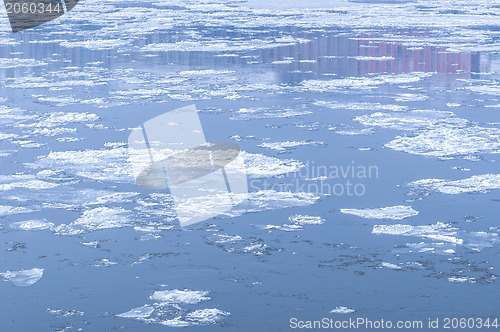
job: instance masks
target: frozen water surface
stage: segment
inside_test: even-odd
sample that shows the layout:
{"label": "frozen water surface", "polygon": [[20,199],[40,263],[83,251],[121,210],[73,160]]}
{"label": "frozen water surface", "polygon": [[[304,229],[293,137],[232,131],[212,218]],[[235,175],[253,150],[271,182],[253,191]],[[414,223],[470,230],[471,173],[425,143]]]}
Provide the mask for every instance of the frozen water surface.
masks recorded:
{"label": "frozen water surface", "polygon": [[[248,331],[286,330],[291,316],[310,321],[324,315],[425,321],[430,317],[498,317],[500,178],[498,168],[500,145],[500,44],[498,40],[500,6],[491,0],[453,1],[261,1],[172,0],[151,2],[85,0],[67,14],[37,28],[12,34],[5,13],[0,21],[0,223],[2,262],[0,284],[3,301],[0,331],[124,330],[129,331],[161,331],[169,327],[213,331],[221,329]],[[242,161],[238,170],[247,173],[249,191],[183,202],[194,215],[211,209],[208,203],[242,201],[222,214],[186,228],[180,228],[170,191],[144,189],[135,185],[126,142],[131,131],[155,116],[196,103],[207,142],[232,142],[240,145]]]}

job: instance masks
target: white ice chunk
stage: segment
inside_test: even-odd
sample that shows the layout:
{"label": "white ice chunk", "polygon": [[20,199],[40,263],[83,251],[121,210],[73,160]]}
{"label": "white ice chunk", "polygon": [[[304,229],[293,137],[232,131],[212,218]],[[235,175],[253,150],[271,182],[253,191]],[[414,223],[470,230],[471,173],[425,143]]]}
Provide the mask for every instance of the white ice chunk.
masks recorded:
{"label": "white ice chunk", "polygon": [[3,273],[0,273],[0,277],[5,281],[11,281],[15,286],[26,287],[30,286],[34,284],[42,278],[44,269],[38,268],[34,268],[29,270],[7,271]]}
{"label": "white ice chunk", "polygon": [[339,306],[334,309],[330,311],[330,313],[347,314],[355,312],[355,310],[344,306]]}
{"label": "white ice chunk", "polygon": [[362,218],[371,219],[385,219],[400,220],[417,215],[418,215],[418,211],[414,210],[411,206],[403,206],[399,205],[401,206],[397,206],[369,209],[371,208],[363,209],[341,209],[340,212],[346,214],[350,214],[355,215]]}

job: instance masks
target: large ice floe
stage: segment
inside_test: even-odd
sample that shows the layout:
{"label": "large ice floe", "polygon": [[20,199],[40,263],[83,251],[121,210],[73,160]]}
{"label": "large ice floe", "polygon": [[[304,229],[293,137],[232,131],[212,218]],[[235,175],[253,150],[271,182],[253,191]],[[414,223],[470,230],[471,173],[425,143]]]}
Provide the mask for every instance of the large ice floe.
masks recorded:
{"label": "large ice floe", "polygon": [[214,308],[210,308],[196,309],[190,306],[211,300],[207,295],[208,291],[181,290],[175,289],[173,290],[155,291],[150,297],[153,303],[144,305],[115,316],[122,318],[129,318],[149,324],[153,323],[164,325],[170,327],[180,327],[217,324],[225,318],[231,313]]}
{"label": "large ice floe", "polygon": [[8,271],[0,273],[0,277],[4,281],[8,281],[12,282],[15,286],[26,287],[33,285],[41,279],[43,275],[44,269],[38,268],[35,268],[27,270]]}
{"label": "large ice floe", "polygon": [[[37,169],[55,169],[79,176],[101,181],[134,182],[134,178],[131,165],[129,162],[129,149],[119,146],[118,147],[106,148],[95,150],[59,151],[54,151],[45,156],[41,156],[30,166]],[[241,155],[244,161],[244,170],[249,177],[269,177],[283,175],[289,173],[298,171],[304,164],[296,160],[290,159],[280,159],[260,154],[249,153],[242,150]],[[2,185],[2,179],[0,176],[0,189]],[[16,186],[8,183],[4,186]],[[45,184],[40,182],[39,187]],[[5,180],[9,179],[5,176]]]}
{"label": "large ice floe", "polygon": [[495,127],[484,127],[464,119],[456,117],[454,112],[430,110],[416,110],[408,112],[385,113],[381,112],[356,117],[354,120],[368,126],[408,131],[389,142],[385,146],[394,150],[413,154],[446,159],[461,157],[468,157],[472,155],[490,153],[500,153],[500,129]]}
{"label": "large ice floe", "polygon": [[414,210],[411,206],[401,206],[397,206],[378,208],[354,209],[341,209],[340,212],[346,214],[350,214],[355,215],[362,218],[371,219],[384,219],[401,220],[410,217],[418,215],[418,211]]}
{"label": "large ice floe", "polygon": [[118,208],[98,207],[84,212],[80,218],[68,224],[60,224],[54,228],[55,233],[59,235],[76,235],[92,231],[113,228],[119,228],[125,226],[129,226],[130,220],[128,216],[130,213],[122,208]]}
{"label": "large ice floe", "polygon": [[485,174],[481,175],[476,175],[468,178],[457,180],[431,179],[425,179],[411,182],[407,185],[415,191],[427,193],[434,192],[451,195],[455,194],[470,193],[486,193],[492,190],[500,188],[500,174]]}

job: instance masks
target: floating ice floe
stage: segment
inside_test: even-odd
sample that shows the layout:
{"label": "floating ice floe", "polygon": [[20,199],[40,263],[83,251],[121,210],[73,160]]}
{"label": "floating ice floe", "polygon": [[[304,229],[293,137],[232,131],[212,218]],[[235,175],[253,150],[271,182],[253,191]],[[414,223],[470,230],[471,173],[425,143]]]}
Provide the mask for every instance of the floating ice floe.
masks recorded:
{"label": "floating ice floe", "polygon": [[10,224],[11,228],[29,231],[30,230],[43,230],[54,229],[54,223],[50,222],[45,221],[47,220],[29,220],[27,221],[15,222]]}
{"label": "floating ice floe", "polygon": [[464,231],[445,223],[438,222],[435,224],[417,226],[400,224],[388,225],[374,225],[372,231],[373,234],[379,234],[417,237],[451,243],[457,245],[462,245],[476,251],[480,251],[485,248],[491,247],[500,242],[500,238],[498,233],[493,233],[468,231]]}
{"label": "floating ice floe", "polygon": [[[264,190],[259,190],[261,191],[247,193],[245,199],[246,202],[239,205],[233,209],[222,214],[231,217],[236,217],[248,213],[294,207],[312,205],[321,197],[319,195],[306,192],[296,192],[296,193],[284,191]],[[203,203],[201,201],[197,208],[202,208]]]}
{"label": "floating ice floe", "polygon": [[347,129],[335,130],[335,133],[339,135],[348,136],[365,135],[369,135],[374,134],[375,131],[371,128],[365,128],[363,129]]}
{"label": "floating ice floe", "polygon": [[[186,213],[194,216],[203,214],[207,204],[230,204],[233,200],[241,203],[229,210],[220,214],[221,217],[235,218],[248,213],[253,213],[263,211],[310,205],[315,203],[320,197],[319,195],[303,192],[294,192],[267,190],[262,190],[255,192],[251,192],[247,194],[236,194],[230,193],[206,196],[184,200],[178,204]],[[136,210],[145,215],[150,215],[161,216],[171,221],[175,220],[176,215],[173,209],[173,198],[168,194],[156,193],[150,195],[144,199],[138,199],[137,202],[140,206]],[[163,225],[162,227],[154,226],[156,230],[167,229],[164,227],[171,227]]]}
{"label": "floating ice floe", "polygon": [[98,207],[84,212],[80,218],[69,224],[62,224],[55,227],[54,232],[59,235],[76,235],[93,231],[114,228],[118,228],[126,226],[130,226],[129,211],[119,208]]}
{"label": "floating ice floe", "polygon": [[180,327],[216,324],[224,318],[230,315],[230,313],[215,308],[193,309],[188,306],[198,304],[202,302],[212,300],[207,295],[209,291],[203,291],[181,290],[173,289],[175,290],[156,291],[149,298],[155,302],[151,304],[147,304],[142,306],[117,315],[116,316],[122,318],[131,318],[148,324],[153,323],[159,324],[171,327]]}
{"label": "floating ice floe", "polygon": [[394,100],[400,102],[422,101],[425,100],[429,99],[429,95],[428,97],[426,94],[406,93],[402,93],[393,97]]}
{"label": "floating ice floe", "polygon": [[119,264],[117,263],[119,262],[110,261],[112,260],[105,258],[101,258],[103,259],[98,259],[93,262],[92,266],[97,267],[108,267]]}
{"label": "floating ice floe", "polygon": [[409,131],[416,131],[416,133],[401,135],[384,145],[394,150],[414,154],[442,158],[450,158],[473,155],[479,153],[500,153],[500,129],[483,127],[461,118],[456,118],[454,112],[430,110],[414,110],[409,112],[386,113],[378,112],[371,114],[358,116],[354,120],[366,126],[386,128]]}
{"label": "floating ice floe", "polygon": [[216,233],[211,235],[206,238],[206,243],[209,245],[214,245],[226,252],[232,253],[243,254],[252,254],[256,256],[270,255],[274,251],[280,251],[283,249],[269,246],[264,243],[262,239],[255,238],[253,237],[249,238],[245,238],[241,236],[237,235],[233,235],[221,233]]}
{"label": "floating ice floe", "polygon": [[385,104],[364,102],[360,102],[342,103],[330,101],[316,101],[312,104],[319,106],[327,107],[332,109],[361,110],[366,110],[370,111],[381,110],[385,110],[397,112],[402,111],[406,111],[408,108],[408,106],[393,104]]}
{"label": "floating ice floe", "polygon": [[127,40],[115,39],[91,39],[93,40],[79,41],[63,41],[59,44],[63,47],[70,48],[76,48],[76,47],[89,49],[90,50],[108,50],[112,49],[126,45],[131,42]]}
{"label": "floating ice floe", "polygon": [[299,169],[306,166],[302,162],[292,159],[280,159],[260,154],[254,154],[243,151],[240,153],[244,160],[245,173],[251,178],[270,177],[282,175],[299,171]]}
{"label": "floating ice floe", "polygon": [[195,41],[180,41],[173,43],[155,43],[149,44],[141,48],[141,51],[148,52],[169,52],[173,51],[188,52],[198,51],[209,52],[234,51],[244,51],[269,48],[273,48],[283,46],[296,44],[300,43],[309,42],[309,40],[303,39],[297,39],[293,38],[281,39],[276,39],[260,40],[255,38],[250,41],[241,40],[235,41],[230,41],[226,39],[212,39],[204,38],[203,40]]}
{"label": "floating ice floe", "polygon": [[16,189],[24,189],[37,190],[53,188],[59,185],[55,183],[43,181],[36,178],[35,176],[27,174],[12,174],[7,176],[5,175],[0,175],[0,190],[5,191]]}
{"label": "floating ice floe", "polygon": [[310,114],[313,112],[303,109],[280,109],[258,108],[242,108],[236,112],[231,118],[233,120],[248,120],[259,119],[282,118],[288,118]]}
{"label": "floating ice floe", "polygon": [[437,126],[452,127],[464,127],[468,122],[466,119],[456,118],[454,112],[430,110],[414,110],[409,112],[404,112],[390,113],[378,112],[367,115],[362,115],[354,118],[354,120],[366,126],[374,126],[393,129],[402,130],[431,129]]}
{"label": "floating ice floe", "polygon": [[425,179],[412,182],[408,184],[409,187],[415,190],[426,192],[436,192],[449,195],[467,193],[485,193],[495,189],[500,189],[500,174],[485,174],[483,175],[477,175],[467,178],[459,180],[428,179]]}
{"label": "floating ice floe", "polygon": [[0,273],[0,277],[4,281],[8,281],[12,282],[15,286],[26,287],[30,286],[34,284],[42,278],[44,269],[38,268],[34,268],[29,270],[7,271],[3,273]]}
{"label": "floating ice floe", "polygon": [[[135,192],[118,192],[105,190],[87,189],[78,190],[71,186],[60,186],[55,189],[46,189],[34,192],[30,190],[17,191],[15,194],[8,196],[8,199],[14,200],[24,204],[28,202],[41,204],[46,208],[78,209],[84,207],[89,207],[97,205],[103,205],[115,203],[119,203],[123,204],[129,202],[131,198],[139,194]],[[67,174],[62,174],[42,171],[37,174],[37,178],[45,178],[49,180],[61,181],[66,179]]]}
{"label": "floating ice floe", "polygon": [[0,58],[0,68],[5,69],[9,68],[26,67],[44,66],[49,64],[47,62],[39,61],[32,59],[10,58]]}
{"label": "floating ice floe", "polygon": [[475,283],[477,282],[475,278],[471,277],[463,276],[457,277],[459,276],[451,276],[453,277],[449,277],[448,280],[449,282],[458,283]]}
{"label": "floating ice floe", "polygon": [[355,310],[344,306],[339,306],[334,309],[330,311],[330,313],[347,314],[355,312]]}
{"label": "floating ice floe", "polygon": [[198,324],[205,325],[212,324],[222,319],[222,318],[231,315],[227,312],[223,311],[216,308],[210,308],[208,309],[199,309],[189,313],[186,315],[187,321],[197,322]]}
{"label": "floating ice floe", "polygon": [[104,181],[126,182],[130,183],[134,181],[131,168],[128,162],[128,149],[123,147],[116,147],[118,148],[95,150],[63,151],[58,152],[54,151],[45,156],[39,157],[31,166],[36,168],[57,169],[68,173],[87,178]]}
{"label": "floating ice floe", "polygon": [[399,136],[384,146],[394,150],[413,154],[446,159],[463,156],[468,156],[480,153],[500,153],[500,129],[496,128],[488,128],[477,126],[476,125],[462,128],[449,127],[445,125],[431,130],[427,130],[411,136],[407,135]]}
{"label": "floating ice floe", "polygon": [[[35,168],[55,169],[79,176],[102,181],[110,181],[130,183],[135,182],[131,165],[128,160],[129,156],[129,152],[128,148],[116,146],[116,147],[97,150],[84,150],[51,152],[48,155],[39,157],[36,161],[28,166]],[[304,164],[298,161],[291,159],[280,159],[259,154],[255,154],[242,151],[240,154],[244,161],[245,172],[251,177],[267,177],[276,176],[298,171]],[[2,186],[0,177],[0,188]]]}
{"label": "floating ice floe", "polygon": [[83,316],[85,312],[74,310],[54,309],[52,309],[48,308],[47,310],[46,308],[46,313],[57,317],[74,317]]}
{"label": "floating ice floe", "polygon": [[390,61],[395,60],[395,58],[391,56],[349,56],[346,58],[353,59],[360,61]]}
{"label": "floating ice floe", "polygon": [[446,255],[451,255],[455,254],[455,250],[456,244],[447,242],[421,242],[417,243],[407,243],[403,246],[398,246],[393,252],[400,253],[428,253]]}
{"label": "floating ice floe", "polygon": [[418,211],[414,210],[411,206],[403,206],[399,205],[401,206],[397,206],[369,209],[371,208],[363,209],[341,209],[340,212],[346,214],[350,214],[355,215],[362,218],[371,219],[385,219],[400,220],[417,215],[418,215]]}
{"label": "floating ice floe", "polygon": [[325,220],[321,217],[320,216],[316,216],[304,215],[296,214],[289,217],[289,220],[294,223],[301,225],[319,225],[323,224]]}
{"label": "floating ice floe", "polygon": [[300,146],[317,146],[325,143],[311,140],[303,140],[301,141],[295,141],[273,142],[267,142],[259,144],[258,146],[261,147],[278,151],[279,152],[284,152],[290,149],[290,148],[294,148]]}
{"label": "floating ice floe", "polygon": [[413,73],[409,74],[383,74],[371,77],[352,77],[330,80],[307,80],[302,83],[302,90],[304,91],[323,92],[342,91],[347,89],[366,90],[374,89],[381,85],[388,84],[397,84],[414,83],[433,76],[433,73]]}
{"label": "floating ice floe", "polygon": [[395,270],[400,270],[401,268],[400,266],[395,264],[386,262],[382,262],[381,265],[383,267]]}
{"label": "floating ice floe", "polygon": [[179,290],[175,289],[176,290],[155,291],[149,298],[163,303],[174,304],[194,304],[209,300],[212,298],[205,296],[210,292],[205,291]]}
{"label": "floating ice floe", "polygon": [[272,225],[267,225],[261,228],[264,229],[268,229],[272,230],[273,229],[285,231],[295,231],[302,230],[304,225],[320,225],[324,223],[324,219],[318,216],[302,215],[296,214],[289,217],[290,224],[283,224],[282,226]]}
{"label": "floating ice floe", "polygon": [[302,230],[303,228],[302,226],[295,224],[283,224],[282,226],[274,225],[266,225],[261,229],[266,229],[271,230],[276,229],[274,230],[288,231],[286,232]]}
{"label": "floating ice floe", "polygon": [[0,216],[15,214],[29,213],[32,212],[37,211],[39,210],[34,210],[27,208],[19,206],[17,207],[2,205],[0,205]]}

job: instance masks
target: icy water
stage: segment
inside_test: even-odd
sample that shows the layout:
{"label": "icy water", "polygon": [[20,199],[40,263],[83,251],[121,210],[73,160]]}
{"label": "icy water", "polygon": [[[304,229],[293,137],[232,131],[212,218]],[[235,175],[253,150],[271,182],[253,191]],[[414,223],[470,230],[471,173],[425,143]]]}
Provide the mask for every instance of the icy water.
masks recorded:
{"label": "icy water", "polygon": [[[423,320],[450,317],[499,317],[500,230],[497,222],[500,205],[500,103],[499,6],[491,1],[385,1],[347,2],[179,1],[144,2],[85,0],[65,16],[35,29],[12,34],[3,15],[0,42],[0,229],[2,236],[0,254],[1,331],[162,331],[169,327],[203,330],[286,331],[292,316],[302,320],[365,318],[373,320]],[[237,143],[243,152],[250,191],[245,202],[220,216],[189,227],[179,227],[169,193],[136,187],[128,159],[127,140],[131,130],[157,115],[196,103],[207,141]]]}

